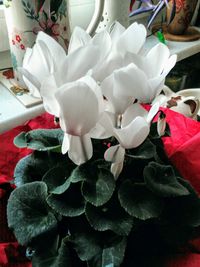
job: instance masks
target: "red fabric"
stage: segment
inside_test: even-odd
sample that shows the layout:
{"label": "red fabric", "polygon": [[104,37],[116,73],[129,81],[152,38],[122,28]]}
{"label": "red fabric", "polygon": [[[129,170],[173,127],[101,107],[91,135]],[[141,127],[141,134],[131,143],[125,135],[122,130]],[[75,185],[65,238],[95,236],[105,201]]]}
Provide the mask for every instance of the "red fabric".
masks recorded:
{"label": "red fabric", "polygon": [[179,171],[182,176],[189,181],[198,193],[200,194],[200,123],[168,109],[165,109],[164,111],[166,115],[166,119],[170,126],[171,136],[163,138],[166,153],[171,161],[176,167]]}
{"label": "red fabric", "polygon": [[[200,193],[200,123],[187,118],[182,115],[168,109],[163,109],[166,115],[167,122],[169,123],[171,132],[171,137],[167,137],[163,138],[165,150],[170,159],[180,172],[183,177],[190,181],[194,188]],[[45,128],[55,128],[53,117],[47,114],[42,115],[30,121],[25,125],[16,128],[1,135],[0,138],[0,151],[1,149],[0,158],[0,201],[5,201],[6,193],[9,186],[8,182],[12,180],[14,168],[19,159],[31,152],[26,149],[18,149],[13,144],[13,138],[22,131],[28,131],[32,129]],[[14,266],[8,260],[5,248],[11,247],[14,255],[17,256],[15,249],[17,249],[17,243],[13,243],[12,237],[10,237],[10,242],[3,243],[1,239],[3,231],[1,226],[0,228],[0,267],[31,267],[30,262],[23,263],[17,262],[18,258],[16,257],[16,262]],[[174,258],[169,260],[165,267],[200,267],[200,254],[195,254],[192,253],[184,255],[178,255]],[[7,232],[7,237],[9,237],[9,232],[6,225],[6,221],[4,221],[4,227]],[[196,240],[196,244],[200,249],[200,240]],[[0,208],[2,212],[1,206]]]}
{"label": "red fabric", "polygon": [[17,163],[21,158],[25,156],[31,152],[31,150],[25,149],[20,149],[16,147],[13,143],[13,138],[23,131],[27,132],[33,129],[46,128],[56,128],[53,116],[46,113],[36,118],[31,120],[26,124],[22,126],[17,127],[1,135],[0,136],[0,267],[31,267],[31,263],[24,257],[25,252],[22,249],[17,243],[13,235],[7,226],[6,213],[6,208],[7,200],[12,189],[9,182],[13,179],[13,175],[14,169]]}

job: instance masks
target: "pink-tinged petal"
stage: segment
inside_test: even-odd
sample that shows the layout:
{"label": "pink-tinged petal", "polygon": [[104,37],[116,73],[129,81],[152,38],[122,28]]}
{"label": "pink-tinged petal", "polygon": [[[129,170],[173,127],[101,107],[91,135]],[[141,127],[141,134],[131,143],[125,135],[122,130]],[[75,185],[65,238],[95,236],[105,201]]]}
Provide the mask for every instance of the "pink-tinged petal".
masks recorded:
{"label": "pink-tinged petal", "polygon": [[102,82],[101,87],[103,95],[104,95],[112,107],[114,111],[114,113],[119,114],[123,114],[127,108],[127,107],[133,103],[134,99],[128,95],[118,96],[116,95],[115,97],[114,93],[116,89],[117,85],[118,86],[114,79],[114,75],[111,75],[108,77]]}
{"label": "pink-tinged petal", "polygon": [[70,144],[69,150],[68,153],[69,158],[77,165],[80,165],[84,163],[90,159],[92,157],[93,153],[93,149],[91,140],[89,135],[87,134],[83,136],[69,136]]}
{"label": "pink-tinged petal", "polygon": [[122,117],[122,128],[126,127],[129,124],[137,117],[140,117],[147,118],[148,113],[139,103],[135,103],[128,107]]}
{"label": "pink-tinged petal", "polygon": [[79,27],[75,27],[72,33],[69,44],[68,50],[68,54],[71,54],[73,52],[77,49],[86,45],[90,42],[91,38],[89,34],[86,31]]}
{"label": "pink-tinged petal", "polygon": [[64,61],[63,64],[60,64],[60,71],[61,75],[65,81],[66,82],[71,82],[81,78],[82,77],[87,74],[90,69],[95,66],[99,59],[99,57],[100,51],[98,47],[95,47],[91,45],[87,45],[87,46],[76,49],[73,53],[69,54]]}
{"label": "pink-tinged petal", "polygon": [[116,21],[111,25],[110,30],[110,35],[112,42],[112,43],[116,43],[117,41],[120,37],[125,31],[126,30],[124,26],[123,26],[118,22]]}
{"label": "pink-tinged petal", "polygon": [[70,136],[66,133],[64,133],[64,138],[63,139],[62,146],[61,151],[62,149],[62,154],[66,154],[68,152],[70,145]]}
{"label": "pink-tinged petal", "polygon": [[[103,99],[99,97],[100,93],[96,93],[101,90],[93,79],[89,77],[86,77],[82,79],[72,83],[63,85],[59,89],[55,94],[55,97],[58,102],[60,108],[60,112],[59,117],[61,122],[61,126],[64,132],[66,132],[71,135],[80,136],[84,135],[87,133],[95,126],[99,119],[101,114],[101,110]],[[90,84],[88,86],[88,80],[90,80]]]}
{"label": "pink-tinged petal", "polygon": [[146,60],[149,64],[148,63],[149,67],[148,74],[149,72],[148,78],[152,78],[161,74],[170,55],[170,52],[168,48],[165,44],[159,43],[151,49],[148,53],[146,57]]}
{"label": "pink-tinged petal", "polygon": [[55,97],[55,94],[58,90],[58,86],[54,75],[50,75],[52,76],[48,76],[48,78],[44,80],[41,86],[40,92],[43,99],[43,104],[46,111],[51,114],[57,117],[59,117],[59,113],[60,109],[57,101]]}
{"label": "pink-tinged petal", "polygon": [[156,102],[151,108],[149,111],[146,119],[148,123],[150,123],[158,112],[159,110],[160,105],[159,102]]}
{"label": "pink-tinged petal", "polygon": [[146,39],[146,33],[147,35],[146,28],[141,23],[139,26],[139,24],[135,22],[136,23],[131,24],[120,37],[117,41],[116,46],[117,51],[122,54],[124,55],[127,52],[135,53],[136,54],[140,51],[144,44]]}
{"label": "pink-tinged petal", "polygon": [[130,124],[125,127],[121,129],[114,129],[115,136],[123,148],[124,147],[125,149],[129,149],[137,147],[146,139],[149,133],[149,125],[144,118],[140,117],[136,117]]}
{"label": "pink-tinged petal", "polygon": [[125,151],[125,149],[119,145],[114,145],[116,146],[112,146],[105,151],[104,155],[104,159],[109,162],[115,163],[119,163],[124,161]]}
{"label": "pink-tinged petal", "polygon": [[124,163],[124,161],[121,162],[117,163],[113,163],[111,164],[111,168],[110,170],[113,175],[116,181],[117,179],[121,173],[123,169]]}
{"label": "pink-tinged petal", "polygon": [[148,93],[148,83],[147,78],[144,72],[138,68],[133,64],[129,64],[129,65],[114,72],[114,83],[115,85],[114,96],[119,97],[127,96],[135,98],[143,102],[144,101],[146,100],[146,96]]}

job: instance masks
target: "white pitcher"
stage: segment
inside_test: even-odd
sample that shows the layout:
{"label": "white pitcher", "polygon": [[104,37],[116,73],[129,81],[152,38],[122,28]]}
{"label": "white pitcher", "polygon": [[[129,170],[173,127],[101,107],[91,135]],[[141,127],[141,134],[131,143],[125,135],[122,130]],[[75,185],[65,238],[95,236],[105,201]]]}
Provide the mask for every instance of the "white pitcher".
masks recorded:
{"label": "white pitcher", "polygon": [[126,29],[129,25],[129,10],[130,0],[102,0],[101,3],[101,9],[103,9],[103,12],[101,20],[96,31],[98,32],[104,29],[109,29],[111,25],[112,25],[114,21],[116,21],[120,22]]}

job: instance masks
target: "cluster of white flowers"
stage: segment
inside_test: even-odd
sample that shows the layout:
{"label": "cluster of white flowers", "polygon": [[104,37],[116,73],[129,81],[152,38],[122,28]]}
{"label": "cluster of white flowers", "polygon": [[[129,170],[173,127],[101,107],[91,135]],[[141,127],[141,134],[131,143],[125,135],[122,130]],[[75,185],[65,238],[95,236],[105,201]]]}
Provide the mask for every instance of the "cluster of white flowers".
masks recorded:
{"label": "cluster of white flowers", "polygon": [[24,76],[24,80],[33,96],[42,96],[46,111],[59,118],[61,128],[64,132],[64,138],[62,146],[62,152],[67,153],[73,162],[79,165],[90,159],[93,154],[91,138],[103,139],[113,136],[118,140],[119,144],[111,147],[105,152],[105,159],[112,162],[111,170],[115,177],[119,175],[123,167],[125,150],[137,147],[145,140],[149,133],[151,121],[159,109],[159,104],[155,103],[148,113],[139,103],[150,103],[162,90],[166,76],[176,63],[176,55],[171,56],[167,46],[159,43],[146,54],[142,53],[142,48],[146,40],[146,30],[144,26],[134,23],[126,29],[116,21],[110,31],[103,31],[97,34],[92,38],[82,29],[77,27],[72,34],[67,55],[61,46],[52,38],[42,32],[38,34],[36,42],[33,48],[27,50],[21,71]]}

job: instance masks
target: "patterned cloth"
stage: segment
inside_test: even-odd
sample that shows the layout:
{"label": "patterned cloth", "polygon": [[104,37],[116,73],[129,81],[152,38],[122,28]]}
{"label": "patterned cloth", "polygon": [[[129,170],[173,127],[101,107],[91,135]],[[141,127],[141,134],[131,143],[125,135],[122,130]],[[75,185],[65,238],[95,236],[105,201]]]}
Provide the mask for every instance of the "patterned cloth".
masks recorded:
{"label": "patterned cloth", "polygon": [[[13,178],[13,173],[15,166],[19,159],[30,153],[30,150],[16,148],[13,144],[13,138],[22,131],[28,131],[32,129],[47,128],[56,128],[53,118],[51,115],[45,113],[43,115],[31,120],[24,125],[0,135],[0,267],[31,267],[31,263],[24,257],[25,253],[24,248],[18,245],[13,235],[7,226],[6,213],[6,206],[7,200],[12,189],[10,182]],[[188,179],[199,194],[200,192],[200,123],[187,118],[182,115],[168,109],[163,109],[166,115],[167,121],[169,123],[171,132],[171,137],[167,137],[163,138],[165,150],[170,159],[180,172],[184,178]],[[200,267],[200,254],[188,253],[189,254],[179,255],[167,262],[166,267]],[[200,240],[196,240],[192,243],[198,248],[200,248]],[[150,267],[154,266],[146,266]]]}

